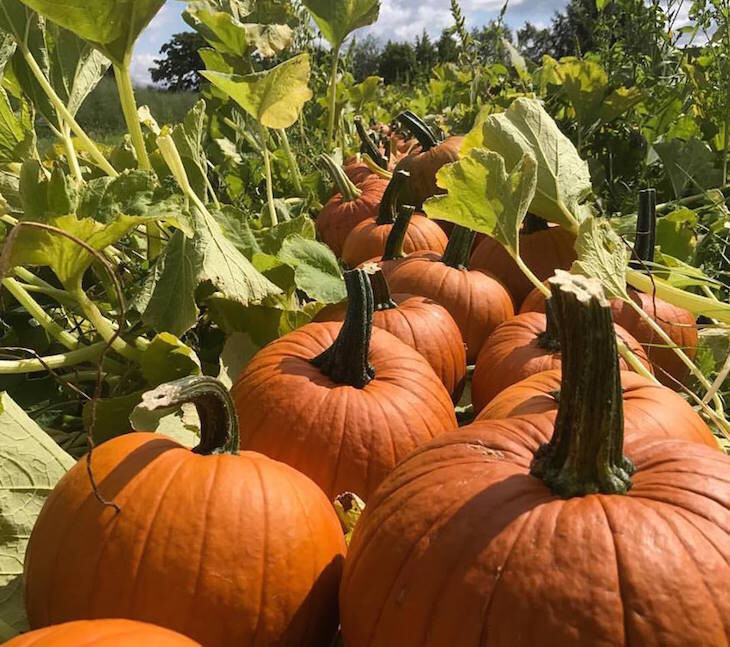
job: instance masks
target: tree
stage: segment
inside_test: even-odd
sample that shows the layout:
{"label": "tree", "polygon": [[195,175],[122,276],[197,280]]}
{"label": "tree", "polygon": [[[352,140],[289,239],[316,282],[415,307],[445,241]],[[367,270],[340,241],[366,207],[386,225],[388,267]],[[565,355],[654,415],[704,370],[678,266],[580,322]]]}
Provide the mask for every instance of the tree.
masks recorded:
{"label": "tree", "polygon": [[151,75],[153,82],[158,83],[170,91],[196,91],[200,90],[201,78],[197,71],[205,67],[197,51],[207,45],[204,40],[197,32],[184,32],[173,35],[172,39],[163,45],[159,53],[165,57],[154,61],[155,67],[150,68]]}
{"label": "tree", "polygon": [[380,44],[377,38],[371,34],[361,40],[354,39],[348,53],[348,58],[352,61],[351,68],[353,76],[357,82],[360,82],[369,76],[377,75],[379,71],[381,48]]}
{"label": "tree", "polygon": [[424,28],[421,36],[416,38],[415,47],[415,55],[418,72],[421,76],[428,77],[437,61],[437,52],[436,48],[431,41],[427,33]]}
{"label": "tree", "polygon": [[412,45],[406,42],[401,43],[397,42],[388,41],[380,57],[379,68],[379,73],[386,84],[393,83],[409,83],[415,76],[417,71],[417,67],[415,51]]}
{"label": "tree", "polygon": [[453,30],[448,28],[443,30],[436,46],[438,54],[438,61],[442,63],[452,62],[456,62],[458,59],[459,52],[457,44],[453,37]]}

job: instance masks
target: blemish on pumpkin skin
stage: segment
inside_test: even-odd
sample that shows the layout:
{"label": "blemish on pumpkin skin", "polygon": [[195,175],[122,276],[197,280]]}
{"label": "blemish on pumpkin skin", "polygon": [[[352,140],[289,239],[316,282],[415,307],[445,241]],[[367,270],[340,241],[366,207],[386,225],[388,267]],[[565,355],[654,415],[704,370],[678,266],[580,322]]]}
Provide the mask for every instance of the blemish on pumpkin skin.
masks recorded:
{"label": "blemish on pumpkin skin", "polygon": [[485,455],[499,460],[504,459],[504,454],[500,451],[495,450],[490,447],[484,442],[477,440],[466,443],[466,447]]}

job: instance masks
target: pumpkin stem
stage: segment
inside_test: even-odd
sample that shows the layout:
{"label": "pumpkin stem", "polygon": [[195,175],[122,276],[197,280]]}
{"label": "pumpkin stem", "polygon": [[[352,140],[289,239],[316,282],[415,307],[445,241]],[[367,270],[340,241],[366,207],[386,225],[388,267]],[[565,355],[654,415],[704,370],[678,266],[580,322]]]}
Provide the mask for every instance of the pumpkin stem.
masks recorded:
{"label": "pumpkin stem", "polygon": [[239,434],[237,416],[234,404],[226,387],[217,379],[207,376],[188,376],[159,386],[143,394],[140,408],[148,412],[162,409],[167,410],[175,410],[187,402],[195,405],[200,421],[201,441],[192,451],[198,454],[206,455],[227,453],[237,454],[239,444]]}
{"label": "pumpkin stem", "polygon": [[540,231],[548,230],[549,226],[547,221],[540,217],[528,212],[524,218],[521,233],[527,235]]}
{"label": "pumpkin stem", "polygon": [[363,268],[368,274],[373,296],[374,311],[381,311],[396,308],[397,304],[393,301],[387,281],[380,267],[374,264],[369,267]]}
{"label": "pumpkin stem", "polygon": [[656,189],[651,188],[640,191],[635,240],[632,258],[630,265],[633,269],[646,270],[646,263],[654,260],[656,229]]}
{"label": "pumpkin stem", "polygon": [[554,311],[554,305],[551,297],[546,300],[546,329],[538,335],[537,343],[539,347],[544,349],[552,353],[560,351],[560,336],[558,324]]}
{"label": "pumpkin stem", "polygon": [[362,117],[358,115],[354,119],[355,127],[361,142],[361,153],[369,155],[375,164],[388,171],[388,159],[382,155],[378,147],[366,131],[363,122]]}
{"label": "pumpkin stem", "polygon": [[420,118],[410,111],[404,111],[396,116],[397,122],[417,140],[423,152],[424,152],[438,145],[439,141],[425,122]]}
{"label": "pumpkin stem", "polygon": [[462,226],[456,226],[452,231],[445,250],[441,260],[444,264],[457,269],[469,269],[469,262],[471,250],[475,237],[476,233],[472,230]]}
{"label": "pumpkin stem", "polygon": [[384,192],[376,221],[377,225],[385,225],[394,223],[398,214],[398,199],[401,192],[408,182],[410,175],[407,171],[400,170],[394,173]]}
{"label": "pumpkin stem", "polygon": [[362,195],[362,191],[348,178],[343,169],[330,155],[324,153],[319,156],[319,160],[325,167],[329,173],[342,197],[343,201],[348,202],[358,199]]}
{"label": "pumpkin stem", "polygon": [[398,215],[388,236],[384,248],[384,252],[381,261],[388,261],[405,258],[404,247],[405,235],[409,227],[414,210],[413,206],[404,205],[400,207]]}
{"label": "pumpkin stem", "polygon": [[357,388],[364,388],[375,376],[375,372],[368,359],[373,317],[373,293],[365,270],[355,269],[345,273],[344,277],[347,291],[348,303],[346,316],[337,338],[327,350],[310,361],[336,383],[344,384]]}
{"label": "pumpkin stem", "polygon": [[531,466],[531,473],[544,481],[555,494],[566,498],[594,493],[624,494],[633,486],[630,477],[634,470],[633,464],[623,453],[624,417],[617,347],[610,305],[598,280],[556,270],[556,276],[549,279],[555,316],[559,327],[562,352],[562,377],[558,411],[552,438],[537,451]]}

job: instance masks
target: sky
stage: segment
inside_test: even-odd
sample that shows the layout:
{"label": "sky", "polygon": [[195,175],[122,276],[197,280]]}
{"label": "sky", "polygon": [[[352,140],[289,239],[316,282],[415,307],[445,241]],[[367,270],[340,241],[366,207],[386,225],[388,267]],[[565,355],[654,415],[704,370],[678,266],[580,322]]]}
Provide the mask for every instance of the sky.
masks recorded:
{"label": "sky", "polygon": [[[411,40],[425,29],[430,36],[437,38],[443,28],[452,24],[448,0],[382,0],[379,21],[374,25],[360,30],[355,34],[362,36],[372,33],[385,42],[389,39],[400,40]],[[172,35],[190,29],[180,17],[186,3],[178,0],[169,0],[141,36],[137,44],[132,65],[132,77],[138,85],[147,85],[151,83],[149,70],[161,47]],[[553,14],[564,7],[568,0],[510,0],[505,22],[516,29],[528,20],[539,27],[548,25]],[[497,17],[504,0],[460,0],[469,27],[480,26]]]}

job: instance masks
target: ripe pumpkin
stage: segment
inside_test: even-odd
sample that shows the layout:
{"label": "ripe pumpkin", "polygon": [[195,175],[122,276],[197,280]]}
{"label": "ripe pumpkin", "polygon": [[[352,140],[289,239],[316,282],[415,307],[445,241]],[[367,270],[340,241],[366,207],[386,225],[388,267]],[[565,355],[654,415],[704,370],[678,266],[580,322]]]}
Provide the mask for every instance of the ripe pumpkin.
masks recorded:
{"label": "ripe pumpkin", "polygon": [[[407,294],[391,294],[386,279],[378,267],[367,269],[373,293],[374,307],[374,325],[387,331],[418,352],[426,359],[450,394],[453,402],[458,402],[464,387],[466,375],[466,358],[464,345],[457,325],[451,316],[442,306],[424,297]],[[346,313],[346,302],[324,307],[315,317],[315,321],[344,321]]]}
{"label": "ripe pumpkin", "polygon": [[415,148],[398,162],[395,169],[409,172],[410,179],[401,196],[402,203],[412,205],[419,209],[426,198],[445,192],[436,184],[436,173],[443,165],[459,160],[459,150],[464,138],[460,136],[452,136],[443,141],[439,141],[427,125],[409,110],[400,114],[395,118],[418,140],[419,146]]}
{"label": "ripe pumpkin", "polygon": [[437,435],[454,430],[457,425],[450,395],[423,356],[384,330],[373,328],[373,297],[367,274],[361,269],[345,273],[348,296],[348,310],[343,324],[333,322],[308,324],[269,344],[254,357],[232,387],[232,394],[242,420],[241,447],[264,453],[289,464],[311,477],[331,499],[342,492],[351,491],[366,500],[395,465],[419,444]]}
{"label": "ripe pumpkin", "polygon": [[394,268],[408,258],[411,254],[418,254],[418,252],[412,252],[408,255],[404,250],[406,237],[414,211],[414,207],[407,205],[402,205],[399,209],[398,214],[392,227],[385,241],[384,248],[382,255],[371,258],[360,264],[360,268],[372,265],[377,265],[382,271],[387,279]]}
{"label": "ripe pumpkin", "polygon": [[[394,225],[398,212],[398,198],[409,179],[406,171],[397,171],[388,185],[380,205],[377,218],[365,220],[354,227],[345,240],[342,253],[342,258],[346,265],[352,268],[374,257],[379,257],[384,253],[386,241]],[[421,213],[416,213],[412,216],[403,241],[403,253],[408,254],[414,251],[432,251],[442,254],[448,241],[446,235],[436,222],[431,220]]]}
{"label": "ripe pumpkin", "polygon": [[3,643],[3,647],[85,647],[89,646],[98,647],[201,647],[199,643],[183,635],[155,625],[124,619],[103,619],[99,620],[80,620],[52,626],[25,633]]}
{"label": "ripe pumpkin", "polygon": [[721,645],[730,641],[730,547],[730,457],[696,443],[646,438],[625,444],[616,345],[601,343],[614,337],[609,306],[596,285],[580,288],[571,302],[568,291],[564,311],[577,319],[573,325],[560,315],[561,334],[579,342],[565,347],[560,407],[549,443],[528,417],[475,424],[421,446],[397,467],[372,497],[353,532],[340,591],[342,634],[347,647],[381,647],[441,645],[508,647],[581,647],[585,645]]}
{"label": "ripe pumpkin", "polygon": [[414,253],[386,273],[392,291],[416,294],[432,299],[446,308],[456,321],[467,349],[467,362],[473,363],[487,338],[498,325],[514,315],[513,304],[507,291],[497,279],[481,271],[468,269],[469,254],[474,237],[474,232],[458,226],[453,232],[443,256],[430,252]]}
{"label": "ripe pumpkin", "polygon": [[84,458],[63,477],[45,503],[30,537],[25,562],[25,598],[29,621],[34,628],[76,619],[122,617],[149,622],[178,631],[209,647],[262,644],[328,644],[338,625],[337,594],[345,548],[340,524],[330,502],[313,482],[287,465],[253,452],[239,452],[235,408],[224,386],[212,378],[197,375],[162,386],[144,396],[150,408],[164,408],[194,401],[201,419],[201,444],[191,451],[165,436],[153,433],[132,433],[114,438],[94,450],[91,466],[101,494],[114,502],[120,510],[101,504],[92,490]]}
{"label": "ripe pumpkin", "polygon": [[[544,280],[553,275],[555,269],[569,270],[577,257],[574,249],[575,235],[557,226],[549,226],[541,218],[528,214],[519,237],[519,246],[521,258],[539,280]],[[476,247],[471,257],[471,267],[491,273],[503,283],[512,297],[517,310],[534,286],[500,243],[490,237],[486,237]]]}
{"label": "ripe pumpkin", "polygon": [[[508,387],[536,373],[552,369],[559,369],[561,365],[561,358],[559,334],[552,316],[539,313],[524,313],[507,320],[498,326],[484,345],[477,359],[472,379],[472,402],[476,413],[480,412],[495,396]],[[641,345],[620,326],[614,325],[616,334],[647,368],[651,372],[651,366]],[[621,357],[619,362],[621,370],[632,370]]]}
{"label": "ripe pumpkin", "polygon": [[374,175],[367,177],[357,186],[347,177],[340,166],[329,156],[324,154],[319,157],[332,176],[338,189],[318,214],[315,223],[320,239],[339,257],[346,237],[355,226],[364,220],[375,217],[387,185],[387,181]]}

